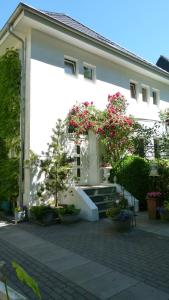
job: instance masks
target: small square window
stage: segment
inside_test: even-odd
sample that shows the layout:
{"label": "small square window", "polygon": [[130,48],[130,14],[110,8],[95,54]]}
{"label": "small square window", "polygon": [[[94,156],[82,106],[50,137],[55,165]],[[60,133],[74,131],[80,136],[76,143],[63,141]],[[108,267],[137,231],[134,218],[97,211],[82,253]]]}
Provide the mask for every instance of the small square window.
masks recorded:
{"label": "small square window", "polygon": [[154,139],[154,157],[156,158],[160,158],[160,146],[159,139]]}
{"label": "small square window", "polygon": [[76,150],[78,155],[80,155],[80,149],[81,151],[80,146],[81,145],[77,145],[77,146]]}
{"label": "small square window", "polygon": [[72,60],[66,59],[64,59],[64,67],[65,73],[73,75],[76,75],[76,62]]}
{"label": "small square window", "polygon": [[84,78],[91,80],[95,79],[94,78],[94,69],[91,67],[87,66],[83,66],[83,70]]}
{"label": "small square window", "polygon": [[158,100],[157,93],[156,91],[152,91],[153,104],[156,105],[158,104]]}
{"label": "small square window", "polygon": [[147,89],[143,87],[142,90],[142,98],[143,102],[147,102],[148,98],[147,93]]}
{"label": "small square window", "polygon": [[130,85],[130,92],[131,98],[136,99],[137,99],[137,93],[136,88],[136,84],[131,82]]}

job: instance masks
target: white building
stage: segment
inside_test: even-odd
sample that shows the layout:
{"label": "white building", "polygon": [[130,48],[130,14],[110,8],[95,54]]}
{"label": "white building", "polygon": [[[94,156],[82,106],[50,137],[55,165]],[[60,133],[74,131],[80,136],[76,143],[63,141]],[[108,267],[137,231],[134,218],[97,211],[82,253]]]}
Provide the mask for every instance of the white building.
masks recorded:
{"label": "white building", "polygon": [[[30,149],[39,155],[45,149],[55,123],[58,118],[65,118],[70,108],[76,101],[93,101],[100,110],[105,107],[108,95],[119,91],[129,100],[128,113],[131,114],[141,122],[150,124],[159,118],[159,111],[169,106],[169,73],[137,56],[86,27],[66,15],[41,11],[21,3],[16,9],[2,29],[0,33],[0,55],[4,52],[6,48],[15,47],[21,49],[24,45],[25,65],[25,85],[24,94],[25,110],[23,118],[25,119],[25,131],[23,137],[24,141],[24,158],[28,159]],[[99,162],[96,154],[91,158],[90,153],[97,152],[97,144],[89,146],[89,151],[87,152],[89,164],[85,171],[81,172],[81,184],[99,184]],[[29,169],[24,169],[24,202],[28,204],[30,191],[30,178]],[[85,174],[82,172],[87,172],[88,181],[85,181]],[[86,159],[83,156],[82,161]]]}

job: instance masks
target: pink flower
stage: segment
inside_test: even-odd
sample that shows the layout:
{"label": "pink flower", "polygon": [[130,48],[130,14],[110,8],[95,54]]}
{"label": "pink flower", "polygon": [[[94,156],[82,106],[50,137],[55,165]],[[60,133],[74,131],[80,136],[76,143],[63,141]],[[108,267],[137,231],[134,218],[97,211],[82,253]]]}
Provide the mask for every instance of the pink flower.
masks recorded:
{"label": "pink flower", "polygon": [[86,101],[87,102],[85,102],[82,104],[87,107],[91,104],[90,103]]}
{"label": "pink flower", "polygon": [[118,99],[121,95],[120,92],[118,92],[115,94]]}
{"label": "pink flower", "polygon": [[156,198],[161,197],[162,193],[160,192],[148,192],[147,195],[148,198]]}

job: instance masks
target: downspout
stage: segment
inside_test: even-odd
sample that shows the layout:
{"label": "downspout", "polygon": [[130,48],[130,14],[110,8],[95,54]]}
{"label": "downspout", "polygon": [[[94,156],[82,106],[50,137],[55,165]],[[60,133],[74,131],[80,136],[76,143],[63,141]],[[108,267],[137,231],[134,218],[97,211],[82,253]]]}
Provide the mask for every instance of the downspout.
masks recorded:
{"label": "downspout", "polygon": [[20,150],[19,169],[19,204],[21,208],[23,205],[24,181],[24,160],[25,156],[24,152],[25,144],[25,73],[26,69],[25,58],[25,52],[26,45],[24,40],[13,32],[13,28],[11,24],[9,24],[8,30],[10,34],[20,41],[22,46],[21,49],[21,71],[20,90]]}

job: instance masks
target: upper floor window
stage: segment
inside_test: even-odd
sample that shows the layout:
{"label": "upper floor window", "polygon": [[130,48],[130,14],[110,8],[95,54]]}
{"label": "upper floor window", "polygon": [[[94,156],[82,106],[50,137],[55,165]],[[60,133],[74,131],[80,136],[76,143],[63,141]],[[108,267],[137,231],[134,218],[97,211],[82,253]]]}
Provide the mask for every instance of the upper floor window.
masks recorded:
{"label": "upper floor window", "polygon": [[142,98],[143,102],[148,102],[148,92],[147,88],[143,87],[142,88]]}
{"label": "upper floor window", "polygon": [[130,92],[131,98],[136,99],[137,99],[137,87],[135,83],[131,82],[130,83]]}
{"label": "upper floor window", "polygon": [[83,70],[84,78],[91,80],[94,80],[95,78],[95,68],[89,65],[85,64],[84,63]]}
{"label": "upper floor window", "polygon": [[157,91],[153,90],[152,93],[153,103],[154,105],[158,105],[158,102],[159,98],[158,100],[159,96],[159,95]]}
{"label": "upper floor window", "polygon": [[76,61],[69,59],[65,58],[64,61],[64,67],[65,73],[73,75],[76,75],[77,65],[76,66]]}

